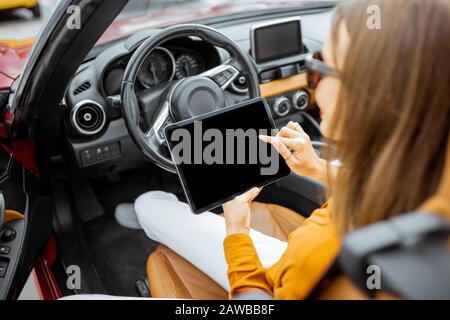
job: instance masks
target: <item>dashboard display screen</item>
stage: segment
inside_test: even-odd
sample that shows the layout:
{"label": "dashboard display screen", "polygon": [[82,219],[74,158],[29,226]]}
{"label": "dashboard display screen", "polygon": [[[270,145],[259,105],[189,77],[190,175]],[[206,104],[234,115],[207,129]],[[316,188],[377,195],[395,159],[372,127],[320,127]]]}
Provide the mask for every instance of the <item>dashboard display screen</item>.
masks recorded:
{"label": "dashboard display screen", "polygon": [[301,29],[301,23],[299,19],[255,27],[252,32],[252,55],[257,63],[262,63],[287,57],[303,53],[303,49]]}

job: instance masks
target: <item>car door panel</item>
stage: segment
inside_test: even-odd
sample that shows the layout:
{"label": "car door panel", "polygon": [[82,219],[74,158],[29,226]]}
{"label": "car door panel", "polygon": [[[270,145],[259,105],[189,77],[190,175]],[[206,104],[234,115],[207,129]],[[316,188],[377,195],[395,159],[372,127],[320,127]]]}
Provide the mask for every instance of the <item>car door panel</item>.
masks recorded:
{"label": "car door panel", "polygon": [[[9,93],[8,103],[0,120],[0,143],[7,152],[0,152],[0,171],[4,159],[7,164],[0,174],[0,189],[3,193],[7,209],[14,210],[23,213],[23,218],[7,222],[3,227],[13,229],[16,237],[6,242],[0,239],[0,246],[8,246],[9,252],[4,254],[0,253],[0,299],[17,299],[36,261],[52,234],[52,219],[55,208],[50,181],[65,175],[62,163],[61,113],[60,102],[71,78],[95,43],[126,4],[128,0],[61,0],[41,30],[33,46],[22,74]],[[66,23],[73,12],[67,9],[75,4],[81,14],[81,28],[70,29]],[[2,276],[2,265],[5,272]]]}

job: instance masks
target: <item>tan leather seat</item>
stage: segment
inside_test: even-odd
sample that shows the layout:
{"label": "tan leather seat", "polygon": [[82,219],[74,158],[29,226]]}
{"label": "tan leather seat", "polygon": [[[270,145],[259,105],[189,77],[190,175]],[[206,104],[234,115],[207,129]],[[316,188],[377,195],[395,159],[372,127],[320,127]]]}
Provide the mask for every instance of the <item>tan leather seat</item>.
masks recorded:
{"label": "tan leather seat", "polygon": [[[150,285],[151,297],[179,298],[194,299],[227,299],[228,295],[226,291],[205,274],[199,270],[186,260],[167,247],[160,245],[150,256],[147,263],[147,273]],[[252,212],[251,227],[263,233],[277,238],[281,240],[287,241],[288,235],[304,221],[304,217],[293,211],[282,206],[271,204],[265,204],[256,202],[252,204]]]}

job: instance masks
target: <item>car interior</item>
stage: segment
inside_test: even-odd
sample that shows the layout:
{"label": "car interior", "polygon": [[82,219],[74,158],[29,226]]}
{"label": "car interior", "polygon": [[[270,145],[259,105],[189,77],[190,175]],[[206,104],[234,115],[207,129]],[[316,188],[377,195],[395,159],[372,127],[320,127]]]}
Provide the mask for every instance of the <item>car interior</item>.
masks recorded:
{"label": "car interior", "polygon": [[[173,193],[180,199],[186,200],[177,176],[148,161],[131,138],[122,114],[120,96],[125,70],[133,54],[145,40],[161,30],[146,30],[128,37],[103,50],[82,64],[71,81],[64,98],[66,143],[65,158],[70,167],[70,178],[65,182],[73,187],[69,194],[74,200],[73,223],[80,228],[93,259],[89,259],[93,269],[98,272],[97,283],[103,290],[94,292],[131,296],[138,294],[136,287],[142,286],[142,279],[146,280],[145,272],[147,259],[153,251],[153,259],[164,252],[174,255],[173,259],[183,259],[154,242],[141,231],[127,229],[117,224],[114,218],[114,209],[120,203],[131,202],[141,194],[151,190],[162,190]],[[319,116],[314,104],[312,93],[306,89],[304,57],[307,52],[320,50],[330,24],[331,10],[307,13],[292,12],[292,16],[272,16],[268,18],[248,19],[208,26],[215,28],[236,43],[242,51],[250,55],[250,29],[255,25],[280,19],[301,18],[304,53],[288,59],[265,63],[258,67],[258,80],[262,96],[266,98],[277,126],[281,127],[290,121],[300,122],[320,149],[322,142],[318,128]],[[172,81],[201,74],[218,67],[228,61],[231,56],[226,50],[198,37],[184,36],[165,41],[157,46],[150,54],[146,54],[135,77],[134,89],[144,118],[149,124],[158,114],[159,96]],[[275,233],[286,239],[291,224],[280,211],[288,211],[293,218],[300,217],[295,211],[306,216],[323,203],[325,195],[321,184],[293,175],[266,188],[257,201],[271,204],[260,208],[262,219],[275,219]],[[238,74],[223,92],[227,106],[249,99],[248,77]],[[167,158],[168,150],[163,145],[160,150]],[[206,298],[210,292],[199,290]],[[227,297],[222,288],[220,297]],[[155,74],[149,73],[153,65]],[[84,252],[80,252],[80,257],[86,256]]]}
{"label": "car interior", "polygon": [[[152,286],[153,296],[158,294],[156,281],[147,281],[146,272],[147,259],[151,255],[148,265],[151,272],[161,272],[152,267],[159,260],[177,261],[183,259],[174,253],[149,239],[142,230],[131,230],[118,225],[114,218],[114,209],[119,203],[132,202],[141,194],[151,190],[162,190],[173,193],[181,200],[185,199],[178,177],[162,165],[149,162],[136,145],[128,131],[120,99],[123,78],[135,79],[133,85],[141,111],[140,125],[145,126],[156,121],[159,109],[159,97],[172,82],[215,70],[229,61],[230,52],[199,36],[176,36],[190,31],[174,29],[165,42],[156,40],[157,46],[149,53],[144,51],[142,61],[131,60],[133,55],[148,38],[162,30],[145,30],[118,41],[89,56],[80,67],[72,79],[64,97],[65,129],[65,149],[64,160],[70,168],[70,174],[64,183],[72,200],[70,225],[60,225],[61,230],[76,228],[81,241],[84,245],[82,251],[71,248],[76,243],[69,241],[65,242],[68,248],[59,248],[62,255],[66,252],[70,253],[64,264],[80,263],[89,264],[93,274],[88,283],[82,285],[82,292],[91,292],[130,296],[147,294],[145,287]],[[238,72],[223,92],[226,106],[249,99],[249,81],[254,81],[271,108],[272,114],[277,126],[281,127],[291,120],[301,123],[319,150],[323,143],[318,129],[319,115],[314,105],[313,93],[306,89],[304,58],[306,53],[320,50],[330,24],[332,6],[324,9],[293,11],[287,14],[232,19],[208,26],[216,29],[234,42],[247,56],[251,56],[251,29],[256,25],[265,24],[281,20],[300,19],[304,51],[298,55],[259,64],[251,61],[257,71],[257,79],[250,80],[249,72]],[[267,187],[257,200],[270,205],[258,205],[261,219],[274,219],[276,228],[269,232],[284,239],[295,224],[289,219],[302,219],[323,203],[325,194],[322,185],[291,173],[288,178]],[[199,298],[226,297],[226,292],[217,285],[211,285],[210,291],[196,290],[189,296]],[[129,62],[139,66],[131,77],[125,74]],[[176,103],[182,108],[186,108],[182,97],[175,97]],[[188,272],[190,279],[197,273],[199,277],[205,277],[202,272]],[[162,145],[161,154],[167,158],[169,150]],[[184,297],[188,297],[187,293],[179,294]]]}
{"label": "car interior", "polygon": [[[211,299],[228,299],[228,293],[194,266],[170,249],[152,240],[141,230],[126,228],[116,223],[114,210],[120,203],[132,203],[139,195],[152,190],[161,190],[175,194],[182,202],[186,199],[164,140],[163,129],[169,123],[195,116],[197,111],[185,102],[195,87],[204,87],[203,98],[215,93],[220,97],[211,107],[219,109],[260,95],[266,99],[277,127],[281,127],[290,121],[298,122],[310,137],[318,154],[326,145],[319,131],[320,116],[314,98],[314,92],[307,88],[305,58],[308,53],[320,51],[331,26],[333,2],[252,13],[235,14],[172,25],[166,28],[141,30],[125,37],[93,46],[81,46],[77,37],[83,33],[85,43],[93,45],[126,1],[116,1],[103,11],[101,20],[87,0],[86,11],[97,20],[89,21],[79,35],[61,30],[61,38],[74,37],[57,49],[50,44],[33,49],[47,52],[47,58],[60,57],[54,69],[59,72],[57,80],[44,67],[24,73],[31,84],[27,92],[40,98],[39,104],[53,106],[40,111],[36,126],[39,135],[37,160],[42,172],[25,170],[4,151],[0,169],[8,174],[0,179],[8,208],[16,208],[17,212],[6,211],[8,225],[19,234],[26,233],[27,246],[11,241],[10,266],[19,256],[19,249],[32,261],[37,257],[35,270],[38,275],[51,278],[47,289],[56,298],[78,294],[105,294],[118,296]],[[252,228],[282,240],[317,208],[326,202],[326,186],[292,173],[285,178],[264,188],[253,205]],[[271,60],[256,58],[254,29],[300,20],[302,51],[296,54]],[[348,278],[341,278],[329,292],[318,297],[335,298],[345,287],[350,298],[359,298],[358,289],[347,290],[351,285]],[[6,269],[20,273],[13,278],[1,278],[0,294],[4,295],[7,285],[21,287],[24,281],[16,279],[31,272],[31,267]],[[81,288],[68,289],[66,267],[77,264],[82,271]],[[25,111],[18,115],[17,132],[25,132],[20,124],[33,117]],[[35,178],[35,174],[44,174],[47,178],[43,184]],[[47,28],[58,28],[58,22],[50,19]],[[48,78],[48,82],[30,81],[40,76]],[[22,220],[19,212],[33,211]],[[20,292],[8,291],[8,297],[16,297]],[[58,83],[66,80],[69,84],[62,89]],[[351,240],[346,254],[353,254]],[[39,62],[32,52],[30,62]],[[449,182],[448,169],[443,183]],[[213,210],[218,215],[222,211],[220,207]],[[8,184],[13,179],[21,183]]]}

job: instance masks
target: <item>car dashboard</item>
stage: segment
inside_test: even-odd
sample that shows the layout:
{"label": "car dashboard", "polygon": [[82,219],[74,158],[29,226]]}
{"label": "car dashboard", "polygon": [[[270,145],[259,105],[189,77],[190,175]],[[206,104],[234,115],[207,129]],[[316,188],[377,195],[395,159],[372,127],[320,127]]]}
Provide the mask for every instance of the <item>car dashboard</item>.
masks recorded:
{"label": "car dashboard", "polygon": [[[221,63],[221,58],[215,47],[203,41],[197,40],[190,38],[179,38],[166,43],[156,49],[148,55],[139,69],[136,84],[136,92],[153,87],[160,84],[182,79],[191,76],[197,75]],[[112,63],[108,58],[108,63],[101,74],[100,79],[101,93],[106,97],[120,94],[122,78],[129,59],[133,51],[124,55],[120,52],[111,52]],[[142,34],[142,36],[147,36],[147,34]]]}
{"label": "car dashboard", "polygon": [[[121,111],[120,98],[122,79],[130,57],[143,41],[159,30],[152,29],[139,32],[108,47],[91,59],[82,64],[70,83],[63,102],[65,109],[65,153],[74,174],[94,176],[118,172],[144,165],[148,162],[135,145],[128,133]],[[319,142],[321,138],[317,126],[320,119],[314,100],[314,93],[306,88],[306,77],[304,61],[306,52],[320,51],[330,28],[332,8],[315,12],[294,12],[301,22],[304,53],[279,60],[260,63],[253,62],[259,78],[261,95],[267,100],[277,127],[281,127],[291,120],[301,123],[313,140]],[[175,38],[162,44],[148,55],[140,66],[135,84],[136,94],[160,85],[198,74],[226,62],[230,55],[224,50],[195,37]],[[209,26],[215,28],[236,42],[242,50],[250,54],[252,45],[250,31],[254,25],[278,19],[276,16],[269,19],[256,18],[243,22],[238,21]],[[227,106],[248,99],[245,77],[239,75],[225,91]],[[151,116],[158,110],[147,110]]]}

